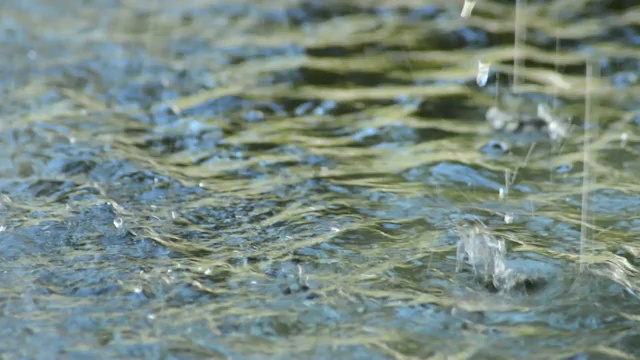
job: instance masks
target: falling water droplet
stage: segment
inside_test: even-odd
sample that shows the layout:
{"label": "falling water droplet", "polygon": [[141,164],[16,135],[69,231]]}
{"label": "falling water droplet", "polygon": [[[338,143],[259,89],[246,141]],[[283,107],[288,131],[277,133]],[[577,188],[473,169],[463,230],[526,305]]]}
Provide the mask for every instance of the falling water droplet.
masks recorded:
{"label": "falling water droplet", "polygon": [[508,214],[505,214],[504,219],[505,224],[512,224],[514,220],[514,215],[510,213],[506,213]]}
{"label": "falling water droplet", "polygon": [[483,87],[486,85],[489,77],[491,63],[483,63],[482,60],[478,60],[478,73],[476,79],[478,86]]}
{"label": "falling water droplet", "polygon": [[466,18],[470,17],[474,7],[475,7],[476,3],[476,0],[465,0],[464,3],[463,8],[461,12],[461,17]]}
{"label": "falling water droplet", "polygon": [[620,138],[621,140],[621,146],[626,146],[628,139],[628,135],[625,131],[625,133],[622,133]]}
{"label": "falling water droplet", "polygon": [[122,218],[118,218],[120,217],[113,219],[113,223],[116,228],[119,229],[122,227],[123,223],[123,222]]}

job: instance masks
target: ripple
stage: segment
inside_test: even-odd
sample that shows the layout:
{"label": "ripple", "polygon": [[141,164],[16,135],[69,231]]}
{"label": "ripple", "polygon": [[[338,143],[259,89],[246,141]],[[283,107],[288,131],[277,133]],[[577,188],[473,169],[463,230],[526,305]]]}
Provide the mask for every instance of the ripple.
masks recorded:
{"label": "ripple", "polygon": [[[133,2],[60,0],[54,8],[39,0],[5,2],[0,20],[0,76],[0,253],[5,271],[0,279],[0,336],[17,339],[2,352],[17,358],[210,358],[227,357],[240,359],[458,357],[555,358],[637,357],[638,288],[637,205],[637,79],[637,20],[630,0],[529,2],[523,92],[511,94],[514,2],[493,1],[481,3],[466,20],[444,0],[422,5],[410,0],[330,1],[233,1]],[[601,76],[592,79],[593,111],[601,125],[593,139],[590,168],[595,179],[589,196],[593,230],[580,257],[581,198],[584,167],[582,131],[572,131],[553,142],[535,117],[538,104],[546,105],[551,116],[570,120],[578,130],[584,121],[585,59],[597,57]],[[492,105],[507,113],[521,131],[496,133],[484,119]],[[491,63],[492,71],[485,88],[476,85],[477,62]],[[465,236],[462,228],[483,225],[487,236]],[[464,237],[459,259],[455,248]]]}

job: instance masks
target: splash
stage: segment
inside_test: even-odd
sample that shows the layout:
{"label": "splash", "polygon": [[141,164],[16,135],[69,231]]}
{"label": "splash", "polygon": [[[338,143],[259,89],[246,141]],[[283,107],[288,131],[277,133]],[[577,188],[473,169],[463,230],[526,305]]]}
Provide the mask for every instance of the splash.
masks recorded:
{"label": "splash", "polygon": [[473,270],[476,275],[484,282],[492,285],[497,289],[501,291],[512,289],[518,280],[513,270],[508,268],[506,262],[506,248],[505,241],[490,234],[485,226],[475,226],[470,229],[459,232],[460,239],[457,250],[457,271],[460,271],[466,262]]}

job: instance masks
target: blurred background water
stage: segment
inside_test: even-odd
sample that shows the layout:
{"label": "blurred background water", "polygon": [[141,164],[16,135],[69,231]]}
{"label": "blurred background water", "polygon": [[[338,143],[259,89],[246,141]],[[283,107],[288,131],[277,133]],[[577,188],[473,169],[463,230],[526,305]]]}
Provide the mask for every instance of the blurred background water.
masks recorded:
{"label": "blurred background water", "polygon": [[[86,359],[90,358],[231,359],[629,359],[640,357],[639,253],[640,173],[640,8],[635,0],[529,0],[518,16],[527,33],[518,52],[524,60],[519,94],[509,94],[513,77],[515,10],[514,1],[478,1],[470,18],[460,18],[463,1],[425,0],[152,0],[4,0],[0,6],[0,351],[3,359]],[[590,153],[590,209],[585,254],[580,258],[585,92],[593,98],[589,116],[597,118]],[[542,104],[573,125],[562,139],[550,139],[549,125],[527,126],[541,121],[534,108]],[[510,117],[517,125],[496,129],[484,116],[493,105],[505,108],[521,100],[534,110],[518,110]],[[492,65],[484,87],[477,86],[478,62]],[[599,70],[593,78],[585,78],[586,62]]]}

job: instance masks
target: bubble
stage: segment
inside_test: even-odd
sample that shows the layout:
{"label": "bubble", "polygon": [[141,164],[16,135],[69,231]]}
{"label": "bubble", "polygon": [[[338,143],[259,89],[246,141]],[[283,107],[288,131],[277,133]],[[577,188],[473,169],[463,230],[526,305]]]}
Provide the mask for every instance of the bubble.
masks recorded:
{"label": "bubble", "polygon": [[122,227],[123,223],[123,219],[118,217],[113,220],[113,225],[118,229],[120,229]]}

